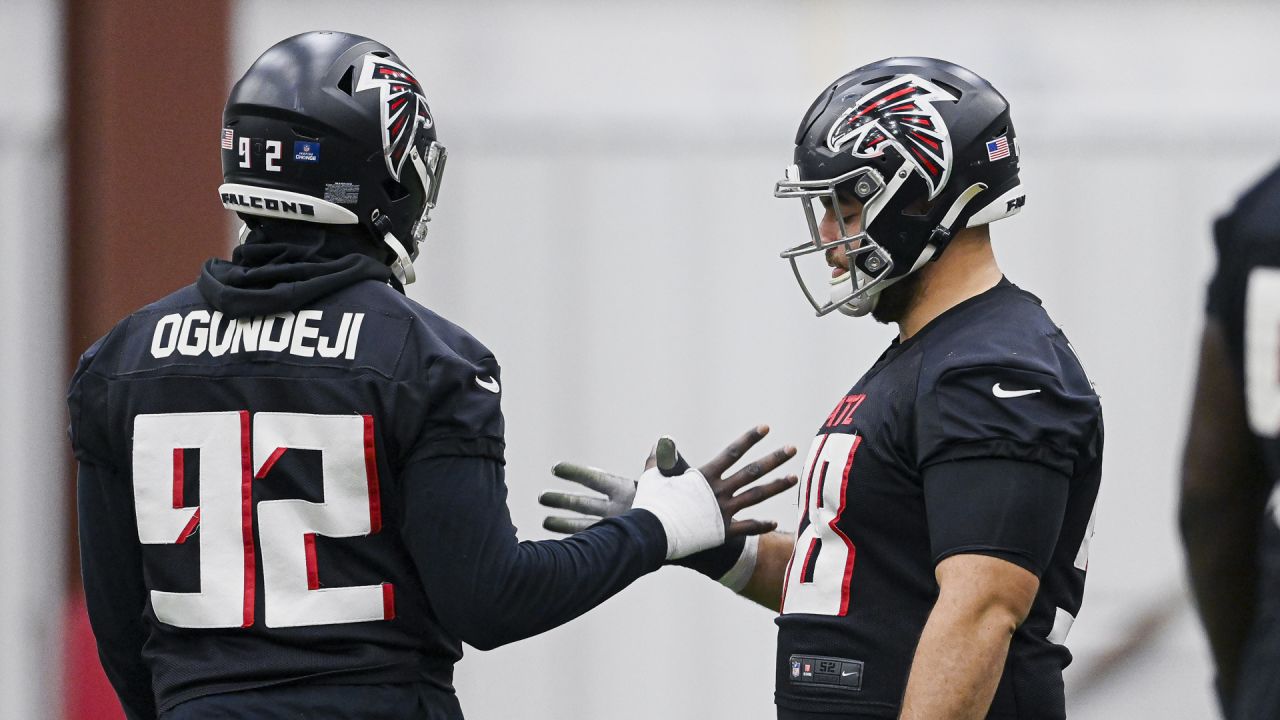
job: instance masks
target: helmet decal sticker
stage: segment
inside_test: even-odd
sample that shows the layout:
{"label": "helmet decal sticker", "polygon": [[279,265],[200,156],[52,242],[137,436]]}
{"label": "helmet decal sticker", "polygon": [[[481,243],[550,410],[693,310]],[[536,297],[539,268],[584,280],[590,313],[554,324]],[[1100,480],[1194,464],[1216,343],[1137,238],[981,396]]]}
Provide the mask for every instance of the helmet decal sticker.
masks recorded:
{"label": "helmet decal sticker", "polygon": [[414,76],[407,69],[395,62],[369,53],[364,58],[364,65],[360,72],[356,92],[379,88],[381,95],[381,114],[383,147],[388,169],[392,177],[398,181],[419,127],[430,128],[433,123],[422,88]]}
{"label": "helmet decal sticker", "polygon": [[[871,158],[881,156],[887,147],[892,146],[925,178],[930,191],[930,198],[936,197],[947,182],[953,165],[953,151],[948,131],[941,115],[932,103],[940,101],[958,101],[950,92],[913,74],[904,74],[890,80],[862,96],[857,103],[840,114],[828,132],[827,146],[833,153],[850,144],[854,157]],[[841,100],[848,100],[854,94],[846,94]]]}

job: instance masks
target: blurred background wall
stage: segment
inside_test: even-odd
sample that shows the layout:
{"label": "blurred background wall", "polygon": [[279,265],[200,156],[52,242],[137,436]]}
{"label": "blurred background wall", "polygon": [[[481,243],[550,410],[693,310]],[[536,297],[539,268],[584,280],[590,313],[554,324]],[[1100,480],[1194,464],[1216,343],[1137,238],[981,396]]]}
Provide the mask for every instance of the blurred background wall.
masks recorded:
{"label": "blurred background wall", "polygon": [[[412,296],[468,328],[494,349],[503,365],[512,512],[524,538],[542,538],[537,493],[557,483],[546,470],[560,458],[635,471],[658,433],[673,433],[688,456],[701,459],[754,422],[771,423],[770,443],[805,446],[821,419],[893,336],[869,319],[813,318],[776,252],[807,237],[798,205],[771,198],[803,110],[828,82],[859,64],[897,53],[953,59],[991,80],[1012,102],[1029,202],[1021,215],[992,227],[997,252],[1010,279],[1038,294],[1073,341],[1105,402],[1108,450],[1084,609],[1067,642],[1077,657],[1067,675],[1071,718],[1214,718],[1208,650],[1189,607],[1174,523],[1177,470],[1211,251],[1209,224],[1238,194],[1280,158],[1280,99],[1266,89],[1280,62],[1280,8],[1265,2],[897,2],[473,2],[242,2],[232,4],[228,77],[234,81],[263,49],[283,37],[310,29],[341,29],[374,37],[394,47],[422,79],[451,162]],[[61,88],[18,72],[0,108],[0,220],[10,275],[0,313],[6,468],[0,490],[0,717],[56,717],[58,626],[47,607],[62,594],[66,488],[61,405],[63,337],[60,142]],[[470,718],[771,718],[774,627],[769,613],[680,568],[653,575],[568,627],[491,653],[469,652],[456,671],[459,693]],[[62,38],[57,5],[15,0],[3,29],[5,57],[33,72]],[[793,496],[774,500],[762,513],[793,527]],[[216,171],[185,178],[215,207]],[[216,152],[211,134],[199,127],[184,152]]]}

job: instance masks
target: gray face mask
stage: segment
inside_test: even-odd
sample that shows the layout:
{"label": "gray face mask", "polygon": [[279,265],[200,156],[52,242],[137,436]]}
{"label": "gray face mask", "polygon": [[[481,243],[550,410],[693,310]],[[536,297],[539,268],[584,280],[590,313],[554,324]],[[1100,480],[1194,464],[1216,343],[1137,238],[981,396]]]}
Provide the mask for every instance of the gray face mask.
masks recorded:
{"label": "gray face mask", "polygon": [[[897,279],[890,278],[895,264],[890,254],[866,232],[866,228],[901,183],[897,181],[886,186],[876,170],[862,168],[828,180],[803,181],[799,179],[798,167],[793,165],[788,168],[785,179],[776,184],[774,196],[800,199],[810,233],[810,241],[784,250],[780,256],[788,261],[802,292],[819,317],[837,310],[846,315],[859,316],[869,313],[875,306],[879,292]],[[807,256],[814,255],[823,260],[831,249],[843,252],[850,271],[830,279],[826,288],[827,302],[819,302],[818,297],[823,292],[806,279],[800,268],[799,261]],[[857,228],[848,227],[843,220],[847,214],[843,209],[836,187],[850,187],[863,204],[862,218]],[[837,222],[838,238],[828,241],[822,238],[819,225],[820,209],[814,205],[824,200],[829,202]],[[855,262],[864,256],[865,271]]]}

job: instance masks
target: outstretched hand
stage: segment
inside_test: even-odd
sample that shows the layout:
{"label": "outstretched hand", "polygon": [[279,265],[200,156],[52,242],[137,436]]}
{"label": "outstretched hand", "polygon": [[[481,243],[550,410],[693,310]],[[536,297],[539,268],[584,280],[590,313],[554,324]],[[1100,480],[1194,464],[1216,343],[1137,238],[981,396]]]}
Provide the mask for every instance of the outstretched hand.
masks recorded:
{"label": "outstretched hand", "polygon": [[[750,463],[727,477],[723,475],[770,431],[763,425],[752,428],[727,446],[722,452],[698,469],[714,493],[723,518],[727,538],[768,533],[777,527],[775,522],[755,519],[733,520],[734,516],[742,510],[756,505],[794,486],[799,481],[795,475],[789,475],[737,492],[780,466],[796,454],[796,448],[784,446]],[[581,513],[588,517],[549,516],[544,520],[543,527],[554,532],[571,533],[583,530],[601,519],[622,514],[631,509],[637,487],[636,480],[592,467],[562,461],[551,470],[557,477],[577,483],[604,496],[548,491],[540,495],[539,502],[546,507]],[[657,467],[662,474],[671,477],[683,474],[688,467],[670,438],[663,436],[646,462],[646,469]]]}

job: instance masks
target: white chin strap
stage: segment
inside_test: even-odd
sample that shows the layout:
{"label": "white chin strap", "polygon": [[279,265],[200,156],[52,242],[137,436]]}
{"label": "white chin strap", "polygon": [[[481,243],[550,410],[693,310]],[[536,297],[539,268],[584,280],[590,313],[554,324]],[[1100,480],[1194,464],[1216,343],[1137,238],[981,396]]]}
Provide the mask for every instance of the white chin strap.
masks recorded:
{"label": "white chin strap", "polygon": [[390,265],[394,275],[402,285],[412,284],[416,279],[416,273],[413,266],[413,260],[402,243],[393,233],[389,232],[384,235],[383,240],[396,256]]}
{"label": "white chin strap", "polygon": [[[845,273],[830,279],[830,302],[836,303],[849,296],[853,290],[852,279],[854,274],[858,275],[859,286],[864,286],[871,279],[855,267],[852,273]],[[854,317],[860,317],[872,312],[878,302],[879,294],[878,290],[873,293],[863,293],[848,301],[838,305],[837,310],[844,315]]]}

